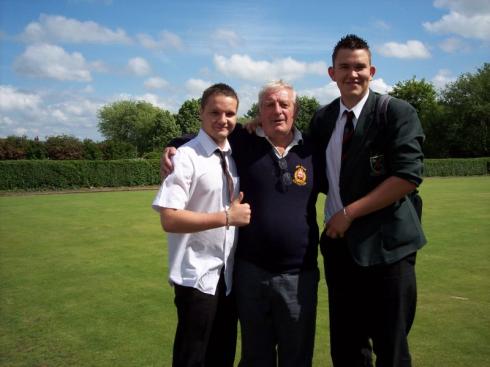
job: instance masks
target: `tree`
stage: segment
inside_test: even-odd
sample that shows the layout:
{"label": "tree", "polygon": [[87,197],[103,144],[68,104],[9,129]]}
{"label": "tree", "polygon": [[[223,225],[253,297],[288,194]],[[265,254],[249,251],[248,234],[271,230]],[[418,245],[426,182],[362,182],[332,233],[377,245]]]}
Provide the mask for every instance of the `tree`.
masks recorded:
{"label": "tree", "polygon": [[72,136],[66,135],[61,135],[57,136],[51,136],[46,139],[45,145],[48,155],[49,159],[56,160],[78,160],[83,159],[83,145],[81,141],[76,138]]}
{"label": "tree", "polygon": [[82,143],[83,147],[83,159],[88,160],[101,160],[103,156],[100,144],[95,142],[90,139],[84,139]]}
{"label": "tree", "polygon": [[41,141],[36,136],[33,140],[29,140],[29,144],[28,149],[26,153],[26,158],[29,159],[46,159],[48,158],[48,154],[45,143]]}
{"label": "tree", "polygon": [[321,105],[315,97],[302,96],[298,96],[297,101],[299,110],[297,116],[295,120],[296,122],[296,126],[300,131],[305,132],[308,130],[311,119],[314,114]]}
{"label": "tree", "polygon": [[[297,101],[299,110],[295,120],[295,125],[300,131],[304,132],[308,129],[310,121],[313,115],[320,106],[319,102],[314,97],[302,96],[298,96]],[[258,104],[254,102],[245,115],[239,119],[239,122],[245,123],[253,119],[258,116],[259,113]]]}
{"label": "tree", "polygon": [[181,106],[178,112],[175,117],[177,125],[180,129],[182,134],[193,134],[198,132],[201,126],[200,115],[199,113],[200,109],[200,99],[191,99],[185,101]]}
{"label": "tree", "polygon": [[99,120],[98,124],[99,130],[106,139],[118,142],[123,142],[131,144],[135,146],[139,155],[153,150],[154,140],[153,134],[159,129],[155,126],[161,123],[161,115],[165,111],[147,102],[126,100],[112,103],[101,108],[98,112],[98,116]]}
{"label": "tree", "polygon": [[137,154],[136,147],[130,143],[110,140],[107,140],[99,144],[102,152],[103,160],[112,160],[125,159],[136,158]]}
{"label": "tree", "polygon": [[432,109],[437,103],[437,93],[432,83],[425,81],[425,79],[417,80],[413,77],[412,79],[406,81],[398,82],[389,94],[394,97],[402,99],[408,102],[416,109],[419,116],[423,115]]}
{"label": "tree", "polygon": [[442,102],[445,108],[446,115],[452,122],[454,133],[450,148],[450,155],[456,157],[464,157],[489,156],[489,144],[490,136],[489,132],[490,124],[490,63],[485,63],[482,68],[477,69],[477,73],[467,73],[462,75],[454,82],[448,85],[442,93]]}
{"label": "tree", "polygon": [[257,103],[253,103],[249,110],[246,113],[243,117],[246,120],[251,120],[258,116],[258,105]]}
{"label": "tree", "polygon": [[0,139],[0,160],[11,160],[26,159],[27,153],[29,146],[29,141],[26,136],[19,137],[17,136],[9,136],[6,138]]}
{"label": "tree", "polygon": [[452,131],[449,120],[443,117],[445,116],[443,107],[438,101],[438,95],[432,83],[425,81],[425,79],[417,80],[413,77],[412,79],[406,81],[398,82],[390,94],[394,97],[402,99],[410,103],[416,110],[422,125],[426,138],[424,144],[424,154],[428,157],[447,157],[449,154],[447,147],[452,137]]}
{"label": "tree", "polygon": [[149,134],[151,139],[152,150],[156,151],[161,152],[162,148],[166,146],[170,140],[181,135],[181,129],[177,124],[173,115],[167,111],[161,110],[155,117],[155,123],[152,128]]}

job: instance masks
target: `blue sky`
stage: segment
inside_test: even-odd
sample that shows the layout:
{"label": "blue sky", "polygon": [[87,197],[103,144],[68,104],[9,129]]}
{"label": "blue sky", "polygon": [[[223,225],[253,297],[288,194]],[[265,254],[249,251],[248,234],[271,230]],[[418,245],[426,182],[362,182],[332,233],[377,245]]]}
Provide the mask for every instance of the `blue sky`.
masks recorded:
{"label": "blue sky", "polygon": [[281,78],[291,82],[301,95],[315,96],[323,105],[338,96],[338,90],[327,75],[333,45],[345,34],[354,33],[366,39],[371,46],[374,64],[378,69],[371,87],[378,92],[388,92],[396,83],[414,77],[433,82],[438,89],[465,73],[474,72],[490,59],[490,0],[459,0],[295,1],[141,0],[0,0],[0,136],[21,135],[43,139],[47,136],[65,134],[97,140],[103,140],[97,129],[97,111],[101,106],[122,99],[144,100],[175,113],[186,99],[199,97],[205,88],[214,82],[226,82],[236,89],[240,97],[240,114],[244,114],[256,100],[259,87],[269,80]]}

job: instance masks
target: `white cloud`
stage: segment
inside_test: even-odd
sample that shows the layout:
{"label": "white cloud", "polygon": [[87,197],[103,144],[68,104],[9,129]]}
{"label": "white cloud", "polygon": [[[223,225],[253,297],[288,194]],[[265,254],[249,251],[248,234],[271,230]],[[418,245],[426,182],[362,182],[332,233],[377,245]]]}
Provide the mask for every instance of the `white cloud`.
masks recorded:
{"label": "white cloud", "polygon": [[235,48],[243,44],[243,40],[235,31],[227,29],[217,29],[212,36],[212,37],[216,42],[223,43],[230,47]]}
{"label": "white cloud", "polygon": [[213,84],[211,82],[199,79],[189,79],[185,84],[185,86],[189,96],[192,98],[199,98],[202,96],[202,92],[207,88]]}
{"label": "white cloud", "polygon": [[98,60],[91,62],[90,65],[91,70],[102,73],[108,72],[109,68],[108,67],[104,62],[100,60]]}
{"label": "white cloud", "polygon": [[405,44],[394,42],[389,42],[382,45],[376,48],[379,53],[383,55],[388,57],[403,58],[428,58],[432,56],[429,51],[422,42],[415,40],[408,40]]}
{"label": "white cloud", "polygon": [[314,97],[318,100],[321,105],[324,105],[330,102],[336,98],[340,96],[340,92],[335,82],[331,82],[322,87],[309,89],[298,90],[298,94],[302,96]]}
{"label": "white cloud", "polygon": [[445,15],[439,20],[435,22],[429,22],[423,23],[424,28],[431,32],[441,34],[456,34],[466,38],[474,38],[484,40],[490,40],[490,13],[483,13],[472,15],[466,15],[452,10],[449,14]]}
{"label": "white cloud", "polygon": [[29,131],[25,128],[18,128],[14,129],[15,134],[13,135],[22,136],[23,136],[27,134],[28,132]]}
{"label": "white cloud", "polygon": [[100,137],[97,133],[97,111],[102,105],[101,101],[97,101],[92,98],[85,98],[81,92],[62,92],[53,90],[52,92],[22,91],[10,86],[2,85],[0,89],[0,136],[17,135],[26,135],[32,138],[36,136],[42,137],[65,134],[76,136],[81,139],[89,137],[100,141]]}
{"label": "white cloud", "polygon": [[42,102],[41,96],[35,94],[19,91],[14,87],[7,85],[0,85],[0,111],[5,112],[14,110],[37,109]]}
{"label": "white cloud", "polygon": [[376,28],[383,30],[386,30],[384,31],[391,29],[391,25],[388,23],[382,20],[379,20],[374,23],[374,24]]}
{"label": "white cloud", "polygon": [[[324,105],[329,103],[336,98],[340,96],[340,92],[338,88],[336,83],[333,81],[323,86],[318,88],[306,89],[298,90],[298,95],[302,96],[315,97],[319,101],[320,105]],[[390,92],[393,88],[393,87],[385,83],[383,79],[379,78],[380,79],[375,79],[370,83],[370,87],[373,91],[384,94]]]}
{"label": "white cloud", "polygon": [[151,36],[145,33],[141,33],[136,36],[137,39],[143,47],[154,50],[160,50],[168,48],[173,48],[179,50],[183,49],[183,42],[179,36],[173,33],[167,31],[163,31],[159,33],[157,40]]}
{"label": "white cloud", "polygon": [[123,100],[129,100],[144,101],[150,103],[155,106],[175,113],[177,112],[184,100],[178,102],[177,98],[171,97],[163,97],[159,95],[152,93],[147,93],[140,95],[134,95],[130,93],[120,93],[112,97],[108,103],[111,103]]}
{"label": "white cloud", "polygon": [[247,55],[241,55],[235,54],[228,58],[218,55],[214,55],[214,63],[216,68],[222,73],[227,76],[237,77],[246,80],[260,82],[264,82],[276,79],[292,80],[301,78],[307,74],[322,75],[326,73],[327,65],[323,62],[307,63],[296,61],[290,57],[276,60],[272,62],[266,61],[256,61]]}
{"label": "white cloud", "polygon": [[438,8],[448,8],[451,10],[464,14],[469,15],[473,15],[485,13],[490,13],[490,2],[487,0],[434,0],[434,6]]}
{"label": "white cloud", "polygon": [[384,94],[391,92],[393,89],[393,87],[385,83],[385,81],[381,78],[377,78],[379,79],[373,79],[370,84],[370,88],[374,91],[379,93]]}
{"label": "white cloud", "polygon": [[443,89],[448,83],[453,82],[457,79],[457,78],[453,76],[449,70],[445,69],[442,69],[438,71],[437,75],[432,78],[432,82],[434,86],[438,89]]}
{"label": "white cloud", "polygon": [[125,31],[119,28],[114,30],[104,27],[92,21],[81,21],[74,19],[61,16],[41,14],[38,22],[32,22],[28,24],[20,37],[27,42],[50,42],[73,43],[90,43],[107,44],[111,43],[126,44],[131,43],[131,39],[126,35]]}
{"label": "white cloud", "polygon": [[141,76],[147,75],[151,72],[151,68],[148,62],[143,58],[139,57],[131,58],[128,62],[128,70],[132,73],[136,75]]}
{"label": "white cloud", "polygon": [[152,77],[148,79],[144,82],[144,84],[145,88],[150,89],[162,89],[168,86],[169,83],[164,79],[159,77]]}
{"label": "white cloud", "polygon": [[23,54],[18,57],[14,63],[14,69],[20,74],[42,78],[47,78],[60,80],[64,81],[68,80],[79,81],[90,81],[91,77],[90,68],[82,55],[78,52],[68,53],[62,48],[58,46],[47,44],[36,44],[27,47]]}
{"label": "white cloud", "polygon": [[240,86],[236,91],[239,98],[239,102],[238,115],[241,116],[248,112],[248,110],[252,107],[253,103],[256,103],[258,99],[258,95],[260,87],[256,85],[250,85],[246,84]]}
{"label": "white cloud", "polygon": [[468,47],[464,44],[462,40],[458,38],[451,37],[446,39],[439,44],[439,47],[444,51],[448,53],[452,53],[457,51],[460,50],[466,50]]}

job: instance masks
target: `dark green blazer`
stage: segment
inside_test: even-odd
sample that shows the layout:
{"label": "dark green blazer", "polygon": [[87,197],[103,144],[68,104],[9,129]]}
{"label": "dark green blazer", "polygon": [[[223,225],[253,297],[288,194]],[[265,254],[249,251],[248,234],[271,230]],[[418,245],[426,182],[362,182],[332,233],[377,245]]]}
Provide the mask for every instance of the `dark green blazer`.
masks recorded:
{"label": "dark green blazer", "polygon": [[[395,98],[391,99],[388,106],[386,126],[378,126],[375,117],[376,101],[379,95],[371,91],[358,120],[347,158],[342,165],[339,182],[341,199],[346,206],[364,196],[390,176],[397,176],[419,185],[422,181],[423,155],[421,146],[424,138],[422,128],[415,109],[406,102]],[[353,221],[345,236],[353,259],[360,265],[365,266],[393,263],[421,248],[427,242],[415,210],[409,199],[404,198],[389,206]],[[310,127],[310,133],[315,146],[315,153],[321,155],[325,168],[326,166],[325,152],[336,123],[340,108],[339,98],[318,110],[312,119]],[[328,186],[321,190],[328,193]]]}

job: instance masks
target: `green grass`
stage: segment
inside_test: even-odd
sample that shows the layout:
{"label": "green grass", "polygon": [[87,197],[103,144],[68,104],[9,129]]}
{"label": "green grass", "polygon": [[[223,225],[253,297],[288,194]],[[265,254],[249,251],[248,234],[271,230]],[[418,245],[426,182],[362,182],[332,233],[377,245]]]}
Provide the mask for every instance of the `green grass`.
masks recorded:
{"label": "green grass", "polygon": [[[160,228],[158,215],[149,208],[155,192],[151,191],[12,196],[0,196],[0,366],[16,367],[21,366],[53,367],[58,366],[138,366],[170,366],[172,345],[175,328],[175,313],[172,288],[167,284],[166,239]],[[490,176],[462,178],[429,178],[422,186],[421,192],[424,199],[423,220],[429,243],[418,255],[417,264],[419,296],[417,315],[410,339],[415,366],[478,367],[490,364],[490,183]],[[330,366],[328,336],[328,313],[325,282],[320,282],[315,366]]]}

